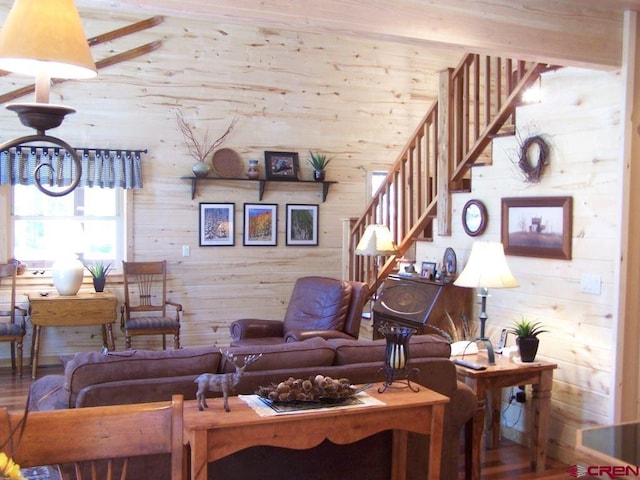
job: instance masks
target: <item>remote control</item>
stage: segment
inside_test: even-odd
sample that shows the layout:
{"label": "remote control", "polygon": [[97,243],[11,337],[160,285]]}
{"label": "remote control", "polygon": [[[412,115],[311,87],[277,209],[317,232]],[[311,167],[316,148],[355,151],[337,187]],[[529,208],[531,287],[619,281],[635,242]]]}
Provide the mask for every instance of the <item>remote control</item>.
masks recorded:
{"label": "remote control", "polygon": [[454,359],[453,362],[458,365],[459,365],[475,370],[485,370],[487,367],[483,365],[463,360],[464,359]]}

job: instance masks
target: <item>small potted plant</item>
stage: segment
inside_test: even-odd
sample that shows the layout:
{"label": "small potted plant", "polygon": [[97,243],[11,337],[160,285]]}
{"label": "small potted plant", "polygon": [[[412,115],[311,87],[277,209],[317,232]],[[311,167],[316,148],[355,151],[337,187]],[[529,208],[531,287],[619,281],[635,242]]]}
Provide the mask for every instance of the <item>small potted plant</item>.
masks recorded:
{"label": "small potted plant", "polygon": [[327,155],[322,153],[310,151],[310,158],[306,161],[313,167],[314,171],[314,181],[324,181],[325,177],[325,170],[328,164],[331,162],[332,158],[327,157]]}
{"label": "small potted plant", "polygon": [[539,342],[538,335],[548,332],[547,330],[543,330],[540,322],[532,322],[523,317],[518,321],[514,322],[510,332],[516,336],[516,341],[519,348],[521,361],[524,362],[533,362],[537,353]]}
{"label": "small potted plant", "polygon": [[86,265],[85,263],[85,268],[89,271],[93,278],[93,282],[94,288],[96,292],[103,292],[105,286],[106,280],[106,276],[112,266],[111,264],[105,265],[105,263],[101,261],[97,261],[92,265]]}

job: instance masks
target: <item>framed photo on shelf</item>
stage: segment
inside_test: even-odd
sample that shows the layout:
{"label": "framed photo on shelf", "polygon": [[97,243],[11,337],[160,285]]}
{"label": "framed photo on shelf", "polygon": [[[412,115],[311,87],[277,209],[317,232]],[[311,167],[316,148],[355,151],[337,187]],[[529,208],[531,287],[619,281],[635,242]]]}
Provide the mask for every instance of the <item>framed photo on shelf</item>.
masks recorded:
{"label": "framed photo on shelf", "polygon": [[262,204],[244,203],[244,224],[243,245],[248,246],[273,246],[277,245],[277,204]]}
{"label": "framed photo on shelf", "polygon": [[265,173],[266,179],[279,180],[287,179],[288,180],[297,180],[299,171],[299,157],[297,152],[287,152],[265,151]]}
{"label": "framed photo on shelf", "polygon": [[235,203],[200,203],[199,222],[199,246],[234,246]]}
{"label": "framed photo on shelf", "polygon": [[422,262],[422,264],[420,276],[423,278],[430,279],[434,279],[437,267],[435,262]]}
{"label": "framed photo on shelf", "polygon": [[319,206],[310,204],[286,204],[286,245],[291,246],[318,246],[318,218]]}
{"label": "framed photo on shelf", "polygon": [[503,198],[501,209],[501,240],[504,246],[504,254],[534,257],[563,259],[570,260],[572,253],[572,197],[518,197],[516,198]]}

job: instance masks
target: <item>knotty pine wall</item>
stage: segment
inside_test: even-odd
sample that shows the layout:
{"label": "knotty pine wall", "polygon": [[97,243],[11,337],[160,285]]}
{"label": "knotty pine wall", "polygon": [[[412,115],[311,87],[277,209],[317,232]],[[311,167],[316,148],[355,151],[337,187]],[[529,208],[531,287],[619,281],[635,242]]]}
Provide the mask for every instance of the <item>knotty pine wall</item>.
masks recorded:
{"label": "knotty pine wall", "polygon": [[[427,72],[456,65],[462,56],[459,51],[441,52],[387,42],[360,40],[346,37],[220,24],[194,19],[167,17],[161,25],[93,49],[95,61],[155,40],[163,45],[153,53],[104,69],[94,80],[65,82],[52,88],[51,102],[76,107],[77,113],[68,117],[61,127],[50,132],[75,146],[148,149],[143,158],[144,189],[132,193],[132,229],[129,250],[133,260],[167,259],[171,300],[183,303],[182,345],[229,344],[228,323],[242,317],[282,319],[294,281],[304,275],[341,276],[342,219],[358,215],[365,208],[367,172],[392,164],[407,138],[436,95],[437,77]],[[243,247],[242,211],[244,202],[258,202],[257,184],[243,183],[201,182],[195,199],[191,199],[189,182],[178,177],[190,174],[194,160],[189,157],[175,119],[175,109],[180,108],[198,136],[216,139],[234,118],[238,124],[222,147],[235,148],[247,166],[250,158],[262,159],[264,150],[296,151],[300,154],[302,177],[310,180],[312,171],[305,161],[310,149],[323,151],[334,157],[326,178],[340,182],[332,187],[324,204],[320,186],[311,184],[268,185],[262,202],[278,205],[278,247]],[[199,202],[235,202],[236,235],[234,247],[198,247]],[[99,328],[45,329],[41,349],[41,364],[57,362],[58,355],[99,348]],[[318,247],[285,247],[285,209],[287,203],[320,204]],[[121,27],[151,15],[80,9],[88,38]],[[10,189],[2,186],[0,194],[2,259],[11,257],[9,225]],[[14,114],[1,109],[0,124],[2,139],[27,134]],[[0,79],[0,92],[7,92],[33,81],[11,74]],[[41,286],[28,274],[21,278],[20,292],[53,288],[47,280]],[[158,339],[134,341],[134,347],[158,348]],[[122,295],[117,275],[109,275],[108,288]],[[11,0],[0,0],[0,20],[6,15]],[[8,347],[0,347],[2,364],[8,363]],[[182,258],[182,245],[191,247],[191,256]],[[123,348],[124,340],[118,329],[117,348]]]}
{"label": "knotty pine wall", "polygon": [[[456,251],[459,272],[466,264],[474,238],[465,235],[460,219],[464,204],[472,198],[481,200],[487,207],[489,219],[485,234],[475,238],[479,241],[500,241],[501,217],[501,197],[573,196],[572,260],[560,260],[507,256],[511,271],[519,282],[520,288],[489,291],[487,332],[496,344],[501,331],[523,316],[542,323],[551,332],[540,335],[539,358],[558,363],[554,378],[548,452],[552,456],[572,464],[576,430],[594,424],[610,424],[613,418],[615,349],[617,332],[617,267],[620,254],[620,195],[622,180],[621,80],[618,73],[599,73],[585,70],[565,69],[543,75],[542,84],[544,97],[541,103],[518,108],[516,116],[518,136],[498,138],[493,143],[493,166],[472,169],[473,192],[453,195],[453,229],[451,237],[434,236],[434,243],[420,242],[417,247],[417,260],[441,262],[444,249],[450,246]],[[551,148],[549,163],[539,184],[525,183],[517,166],[519,142],[535,134],[544,135]],[[526,444],[530,404],[507,406],[509,390],[505,388],[501,422],[504,435]],[[601,295],[582,293],[580,286],[582,274],[595,274],[602,278]],[[510,335],[509,346],[514,344],[515,338]]]}

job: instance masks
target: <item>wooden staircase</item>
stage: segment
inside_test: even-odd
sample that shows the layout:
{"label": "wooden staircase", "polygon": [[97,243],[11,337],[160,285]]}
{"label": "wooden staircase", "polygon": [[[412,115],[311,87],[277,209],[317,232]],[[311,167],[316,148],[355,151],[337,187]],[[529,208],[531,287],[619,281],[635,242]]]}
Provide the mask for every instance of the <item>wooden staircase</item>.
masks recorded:
{"label": "wooden staircase", "polygon": [[513,129],[513,117],[522,92],[531,86],[549,65],[474,54],[467,54],[456,69],[448,69],[440,74],[438,99],[429,109],[359,219],[352,224],[349,239],[348,273],[351,280],[366,281],[374,293],[381,282],[394,268],[396,256],[386,257],[375,278],[374,257],[355,255],[355,249],[368,224],[383,224],[389,227],[401,257],[419,239],[432,238],[433,222],[437,221],[439,235],[451,235],[451,193],[458,191],[470,191],[470,169],[474,164],[491,162],[488,146],[493,138],[499,134]]}

